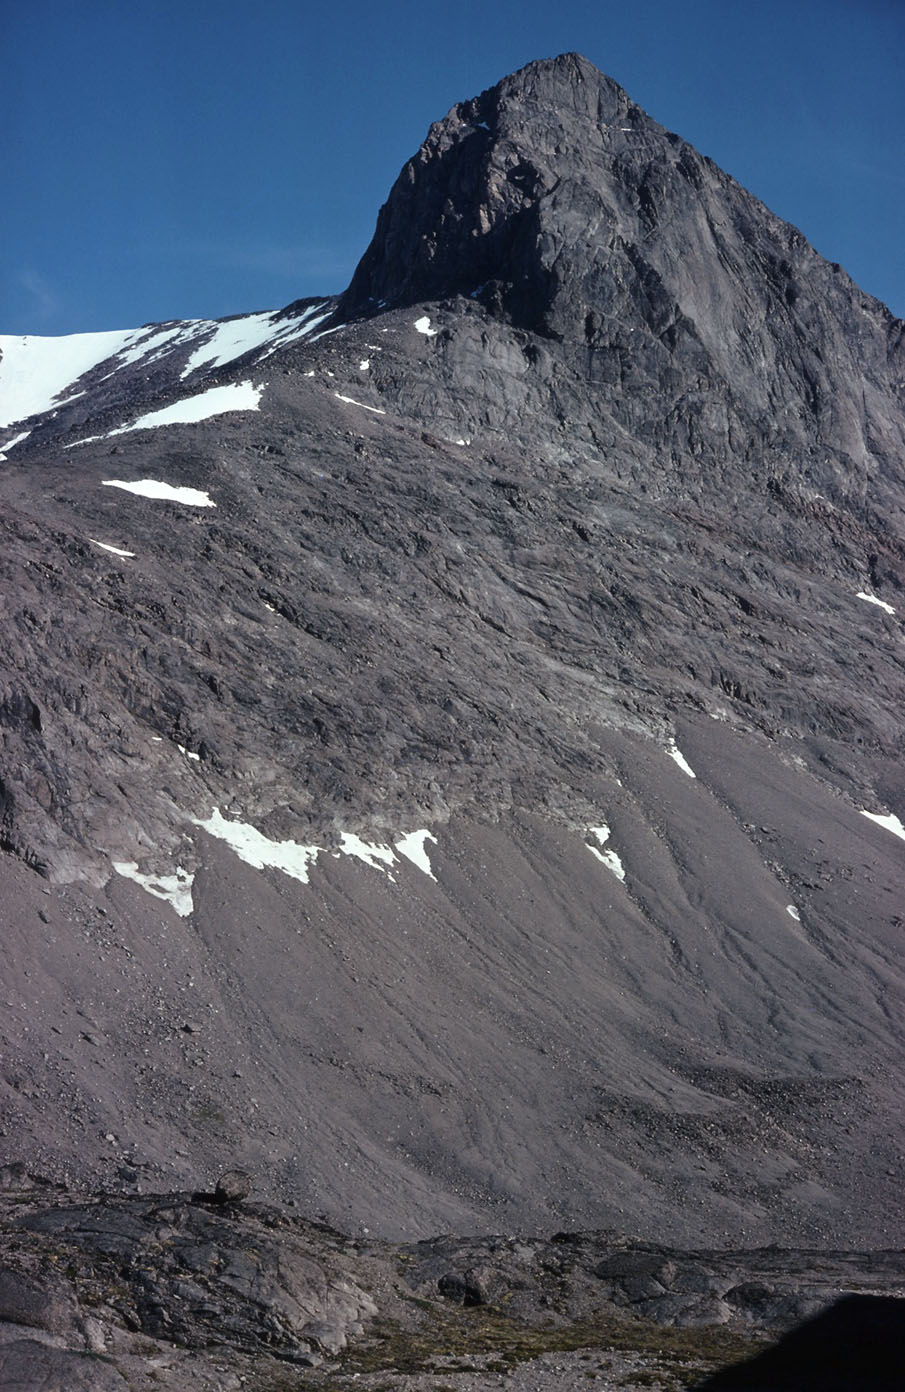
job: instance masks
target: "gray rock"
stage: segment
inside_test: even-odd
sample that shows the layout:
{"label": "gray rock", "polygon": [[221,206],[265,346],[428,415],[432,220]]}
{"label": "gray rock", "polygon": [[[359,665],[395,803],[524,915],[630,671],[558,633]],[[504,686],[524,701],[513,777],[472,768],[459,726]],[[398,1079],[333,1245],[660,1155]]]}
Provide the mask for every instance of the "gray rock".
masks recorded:
{"label": "gray rock", "polygon": [[6,1392],[127,1392],[128,1382],[113,1364],[89,1353],[81,1353],[53,1348],[32,1340],[23,1339],[0,1346],[0,1384]]}
{"label": "gray rock", "polygon": [[74,1309],[74,1302],[71,1295],[58,1280],[46,1275],[39,1279],[32,1279],[15,1270],[5,1267],[0,1269],[0,1320],[45,1330],[56,1333],[69,1327]]}
{"label": "gray rock", "polygon": [[247,1172],[240,1170],[230,1170],[221,1175],[218,1179],[215,1187],[214,1198],[219,1203],[238,1203],[248,1197],[252,1187],[252,1178]]}
{"label": "gray rock", "polygon": [[476,1267],[469,1267],[463,1273],[449,1272],[440,1277],[437,1284],[439,1292],[446,1298],[464,1306],[476,1306],[493,1304],[500,1300],[508,1285],[498,1270],[491,1266],[485,1265]]}

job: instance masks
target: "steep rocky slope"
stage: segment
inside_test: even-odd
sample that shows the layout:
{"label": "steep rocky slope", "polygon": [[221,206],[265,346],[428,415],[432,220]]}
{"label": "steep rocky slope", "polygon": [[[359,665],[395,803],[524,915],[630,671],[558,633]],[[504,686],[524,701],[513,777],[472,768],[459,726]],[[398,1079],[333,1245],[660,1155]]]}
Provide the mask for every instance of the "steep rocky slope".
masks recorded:
{"label": "steep rocky slope", "polygon": [[[583,59],[571,55],[528,67],[439,121],[391,191],[373,241],[345,295],[214,325],[165,325],[78,347],[72,372],[45,375],[46,409],[23,420],[10,407],[0,476],[4,669],[0,694],[0,897],[8,951],[0,1021],[0,1102],[6,1149],[54,1177],[124,1189],[201,1186],[234,1160],[253,1171],[259,1191],[354,1230],[407,1239],[454,1231],[597,1229],[683,1245],[900,1246],[903,1167],[902,768],[905,451],[903,326],[713,165],[655,123]],[[46,347],[4,343],[0,382],[26,380]]]}

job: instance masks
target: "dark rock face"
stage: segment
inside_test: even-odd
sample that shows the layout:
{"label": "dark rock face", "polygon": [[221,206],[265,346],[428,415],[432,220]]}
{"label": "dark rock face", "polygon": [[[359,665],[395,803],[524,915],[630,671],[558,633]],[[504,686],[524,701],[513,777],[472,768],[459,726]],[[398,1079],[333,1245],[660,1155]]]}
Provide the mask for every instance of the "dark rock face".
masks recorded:
{"label": "dark rock face", "polygon": [[[345,313],[466,295],[500,307],[519,326],[557,336],[553,320],[565,299],[581,302],[589,263],[606,239],[607,225],[597,226],[606,199],[600,176],[616,149],[627,147],[618,137],[630,120],[638,123],[637,134],[662,133],[617,85],[575,54],[535,63],[472,100],[455,106],[445,119],[433,125],[417,156],[405,166],[378,218],[374,239],[339,306]],[[577,264],[557,265],[570,225]]]}
{"label": "dark rock face", "polygon": [[[568,57],[527,68],[439,122],[389,198],[373,245],[322,335],[259,348],[186,380],[187,346],[109,381],[102,363],[72,406],[35,420],[0,472],[4,667],[0,695],[0,897],[9,962],[0,1019],[2,1126],[52,1175],[134,1188],[210,1186],[228,1165],[255,1174],[255,1191],[385,1236],[606,1226],[683,1245],[892,1246],[902,1238],[905,994],[901,965],[901,839],[860,812],[903,815],[903,326],[721,172],[651,121],[583,60]],[[635,1270],[594,1276],[622,1303],[688,1300],[753,1311],[787,1295],[741,1270],[714,1294],[707,1268],[671,1269],[645,1255]],[[259,409],[118,433],[149,411],[242,379],[261,389]],[[496,1297],[482,1254],[431,1273],[471,1308]],[[209,495],[212,508],[121,492],[117,484],[151,478]],[[400,847],[419,828],[431,837],[413,859]]]}
{"label": "dark rock face", "polygon": [[[903,485],[905,343],[902,323],[855,287],[841,269],[822,260],[794,227],[782,223],[718,168],[643,113],[614,82],[571,53],[518,72],[434,125],[419,153],[403,170],[379,216],[375,237],[341,303],[342,313],[373,312],[378,307],[467,296],[532,338],[509,340],[521,357],[521,393],[502,405],[500,424],[516,429],[521,407],[531,403],[520,434],[534,444],[539,393],[561,414],[573,450],[577,437],[614,449],[622,431],[660,456],[645,463],[648,482],[698,497],[729,485],[728,507],[739,489],[780,497],[790,488],[830,508],[847,503],[887,531],[890,506]],[[462,372],[456,350],[463,327],[450,326],[445,352]]]}

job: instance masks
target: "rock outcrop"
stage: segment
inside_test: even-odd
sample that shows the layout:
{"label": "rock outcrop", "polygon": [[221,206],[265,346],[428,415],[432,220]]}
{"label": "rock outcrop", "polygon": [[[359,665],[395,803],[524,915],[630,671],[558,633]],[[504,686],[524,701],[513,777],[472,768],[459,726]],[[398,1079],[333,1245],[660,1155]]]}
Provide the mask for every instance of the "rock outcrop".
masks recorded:
{"label": "rock outcrop", "polygon": [[[500,1373],[530,1373],[532,1387],[563,1391],[578,1384],[611,1385],[588,1351],[630,1361],[618,1384],[629,1389],[682,1373],[682,1386],[734,1355],[757,1354],[765,1342],[815,1317],[823,1331],[856,1328],[853,1309],[859,1302],[882,1314],[863,1353],[839,1347],[835,1363],[865,1372],[864,1388],[879,1387],[870,1376],[891,1353],[902,1303],[882,1294],[905,1280],[901,1252],[687,1251],[632,1246],[607,1233],[563,1233],[546,1240],[442,1238],[409,1245],[353,1241],[330,1229],[259,1205],[220,1211],[203,1196],[180,1193],[83,1201],[39,1188],[0,1200],[5,1265],[0,1268],[0,1372],[5,1386],[26,1390],[54,1386],[103,1392],[128,1385],[191,1392],[227,1387],[431,1387],[437,1378],[467,1375],[466,1388],[497,1385]],[[775,1350],[760,1357],[765,1367],[783,1365]]]}

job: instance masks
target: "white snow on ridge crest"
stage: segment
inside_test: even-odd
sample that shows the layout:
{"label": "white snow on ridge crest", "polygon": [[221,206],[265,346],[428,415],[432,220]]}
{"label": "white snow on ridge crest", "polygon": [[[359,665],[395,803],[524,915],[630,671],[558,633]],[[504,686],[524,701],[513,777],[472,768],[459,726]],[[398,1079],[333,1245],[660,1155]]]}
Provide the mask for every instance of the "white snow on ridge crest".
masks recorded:
{"label": "white snow on ridge crest", "polygon": [[137,335],[144,334],[146,330],[122,330],[53,337],[0,335],[0,428],[30,416],[48,411],[58,404],[64,392],[93,367],[120,351]]}
{"label": "white snow on ridge crest", "polygon": [[287,343],[309,334],[329,313],[317,313],[325,308],[322,303],[310,307],[301,314],[287,319],[280,319],[281,310],[251,314],[216,324],[210,337],[193,352],[180,374],[183,379],[200,368],[223,366],[257,348],[268,345],[268,355]]}
{"label": "white snow on ridge crest", "polygon": [[188,320],[130,329],[55,336],[25,335],[0,335],[0,430],[12,423],[65,405],[64,398],[87,372],[110,361],[104,380],[135,363],[156,361],[171,350],[203,340],[192,352],[181,374],[182,379],[201,369],[222,366],[257,348],[264,348],[262,358],[307,335],[334,312],[329,300],[308,307],[300,315],[282,319],[280,310],[241,316],[225,322],[213,320]]}
{"label": "white snow on ridge crest", "polygon": [[134,343],[116,353],[116,365],[104,380],[113,375],[123,367],[142,360],[151,363],[161,357],[168,346],[175,346],[181,341],[194,338],[212,326],[212,321],[192,320],[179,322],[159,329],[143,329],[134,331]]}

